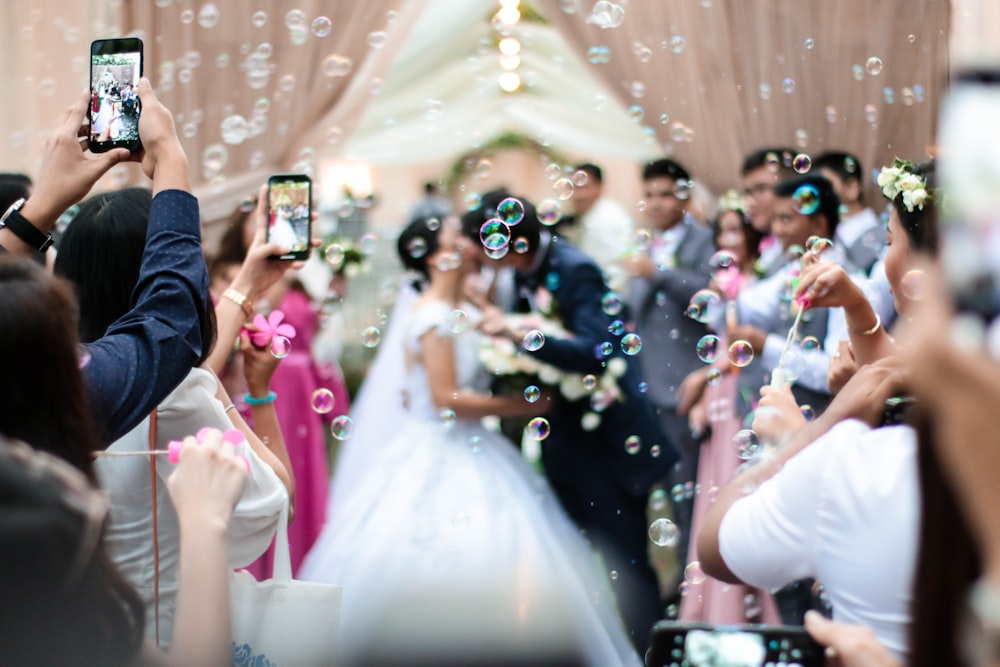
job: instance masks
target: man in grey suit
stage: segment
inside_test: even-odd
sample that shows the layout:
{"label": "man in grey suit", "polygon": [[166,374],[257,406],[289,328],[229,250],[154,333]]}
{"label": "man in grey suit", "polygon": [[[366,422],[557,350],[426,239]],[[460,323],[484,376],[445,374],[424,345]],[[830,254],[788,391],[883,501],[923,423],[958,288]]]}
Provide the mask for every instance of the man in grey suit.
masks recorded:
{"label": "man in grey suit", "polygon": [[677,546],[682,565],[686,557],[690,533],[700,440],[693,436],[686,416],[677,414],[676,390],[687,375],[703,364],[695,353],[698,340],[708,332],[705,325],[685,316],[692,296],[699,290],[707,288],[711,279],[709,260],[715,251],[713,234],[707,226],[698,223],[686,212],[692,184],[689,174],[680,164],[668,159],[660,159],[643,166],[643,179],[646,225],[652,241],[623,262],[630,277],[626,296],[635,330],[643,342],[639,358],[644,379],[648,385],[648,394],[656,409],[661,428],[681,451],[681,459],[666,481],[671,485],[675,519],[682,536]]}

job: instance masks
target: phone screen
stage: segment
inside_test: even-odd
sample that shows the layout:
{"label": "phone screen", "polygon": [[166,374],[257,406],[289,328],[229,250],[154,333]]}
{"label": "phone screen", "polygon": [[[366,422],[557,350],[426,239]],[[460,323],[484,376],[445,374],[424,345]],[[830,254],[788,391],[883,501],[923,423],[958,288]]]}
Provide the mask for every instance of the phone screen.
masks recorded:
{"label": "phone screen", "polygon": [[939,137],[939,168],[941,187],[946,194],[941,229],[943,266],[957,306],[961,311],[977,314],[988,322],[1000,315],[1000,136],[995,131],[996,119],[1000,117],[1000,71],[985,69],[964,71],[956,76],[942,104]]}
{"label": "phone screen", "polygon": [[105,152],[113,148],[123,147],[135,152],[141,148],[138,128],[140,105],[137,89],[142,72],[143,54],[142,40],[136,38],[96,40],[91,44],[90,99],[89,111],[90,123],[89,147],[92,152]]}
{"label": "phone screen", "polygon": [[652,645],[646,657],[646,664],[652,667],[678,666],[693,667],[772,667],[779,665],[790,667],[822,667],[824,660],[823,649],[800,627],[735,625],[731,626],[719,626],[661,621],[654,626]]}
{"label": "phone screen", "polygon": [[270,177],[268,187],[268,215],[267,240],[289,248],[289,252],[276,257],[280,259],[304,259],[308,257],[311,245],[311,180],[306,175],[278,175]]}

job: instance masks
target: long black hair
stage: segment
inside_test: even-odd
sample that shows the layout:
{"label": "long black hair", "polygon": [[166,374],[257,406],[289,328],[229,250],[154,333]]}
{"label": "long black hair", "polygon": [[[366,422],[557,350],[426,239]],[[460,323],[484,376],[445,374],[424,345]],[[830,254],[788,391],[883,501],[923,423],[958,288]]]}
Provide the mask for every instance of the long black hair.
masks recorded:
{"label": "long black hair", "polygon": [[439,239],[441,220],[435,217],[417,217],[406,226],[397,239],[397,252],[401,262],[405,268],[419,273],[425,281],[429,279],[429,270],[428,266],[429,258],[437,252],[440,246]]}
{"label": "long black hair", "polygon": [[[85,201],[62,237],[55,263],[55,272],[71,281],[76,288],[80,306],[80,337],[83,342],[92,342],[103,336],[110,326],[129,311],[133,304],[133,293],[139,277],[145,247],[152,196],[149,190],[141,188],[129,188],[118,191],[100,194]],[[201,364],[208,356],[215,341],[216,325],[213,305],[206,295],[202,325],[203,350]]]}

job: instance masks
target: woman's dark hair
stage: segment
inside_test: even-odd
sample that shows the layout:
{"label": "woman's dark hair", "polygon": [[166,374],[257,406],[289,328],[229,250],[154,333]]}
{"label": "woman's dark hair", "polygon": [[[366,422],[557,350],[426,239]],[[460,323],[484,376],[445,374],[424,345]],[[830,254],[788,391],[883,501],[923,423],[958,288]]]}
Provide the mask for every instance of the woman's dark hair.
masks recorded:
{"label": "woman's dark hair", "polygon": [[744,236],[744,244],[746,256],[749,262],[753,262],[759,258],[759,245],[764,236],[752,225],[750,220],[743,211],[733,208],[721,210],[715,218],[711,221],[711,226],[716,246],[718,247],[719,238],[722,234],[721,221],[724,215],[732,213],[738,216],[741,223],[741,230]]}
{"label": "woman's dark hair", "polygon": [[40,472],[7,454],[16,444],[0,440],[0,582],[8,602],[0,606],[0,638],[5,664],[30,665],[77,665],[100,666],[133,664],[143,642],[145,609],[141,598],[113,565],[103,547],[103,525],[92,525],[83,513],[74,510],[80,500],[78,491],[69,490],[56,475]]}
{"label": "woman's dark hair", "polygon": [[397,240],[397,252],[404,268],[418,272],[425,280],[429,278],[428,261],[429,257],[436,253],[440,246],[439,242],[440,220],[435,217],[419,217],[412,220],[404,229]]}
{"label": "woman's dark hair", "polygon": [[[133,293],[139,278],[145,248],[152,195],[147,189],[129,188],[95,196],[84,202],[63,235],[55,263],[55,272],[71,281],[76,288],[80,306],[80,337],[83,342],[92,342],[102,337],[111,325],[129,311],[133,304]],[[216,327],[213,303],[206,297],[202,328],[203,352],[199,364],[206,360],[215,341]]]}
{"label": "woman's dark hair", "polygon": [[0,255],[0,349],[6,351],[0,367],[0,385],[9,388],[0,404],[0,433],[24,441],[37,449],[51,453],[68,461],[95,480],[92,468],[92,453],[103,447],[91,416],[80,368],[80,350],[77,340],[77,306],[70,285],[46,272],[34,262]]}
{"label": "woman's dark hair", "polygon": [[911,248],[931,256],[936,256],[939,248],[938,225],[938,208],[941,204],[933,198],[940,196],[935,173],[935,161],[931,160],[917,165],[912,169],[912,173],[925,179],[928,192],[932,195],[930,200],[924,204],[922,209],[914,206],[914,211],[908,211],[903,201],[902,193],[897,194],[892,202],[903,228],[906,233]]}
{"label": "woman's dark hair", "polygon": [[960,649],[960,620],[965,616],[965,601],[969,589],[981,573],[981,564],[971,531],[948,480],[943,476],[943,464],[935,446],[931,423],[927,415],[918,413],[914,418],[918,434],[918,470],[921,492],[920,540],[914,578],[911,621],[909,635],[910,667],[963,667],[967,664]]}
{"label": "woman's dark hair", "polygon": [[217,252],[212,258],[213,262],[227,263],[240,265],[244,262],[248,249],[245,243],[244,230],[248,217],[252,215],[254,209],[249,207],[251,201],[256,206],[256,198],[250,198],[239,206],[227,219],[225,231],[220,239]]}

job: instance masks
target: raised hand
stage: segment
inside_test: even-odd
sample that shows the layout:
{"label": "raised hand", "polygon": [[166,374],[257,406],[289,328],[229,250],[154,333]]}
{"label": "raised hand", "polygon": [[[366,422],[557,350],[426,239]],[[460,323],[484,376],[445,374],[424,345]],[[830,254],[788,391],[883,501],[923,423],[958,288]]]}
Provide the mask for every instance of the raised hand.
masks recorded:
{"label": "raised hand", "polygon": [[756,410],[752,426],[753,430],[763,442],[774,444],[781,444],[791,435],[807,423],[795,398],[788,383],[784,383],[779,389],[765,384],[760,391],[761,397]]}
{"label": "raised hand", "polygon": [[223,433],[216,429],[206,429],[199,437],[187,436],[180,451],[178,466],[167,480],[167,487],[177,512],[179,522],[182,526],[191,524],[227,527],[237,502],[242,494],[247,474],[247,461],[234,453],[234,443],[223,439]]}
{"label": "raised hand", "polygon": [[884,647],[880,643],[871,628],[864,626],[850,625],[829,620],[814,611],[807,611],[805,617],[805,627],[814,640],[827,647],[826,655],[828,659],[826,663],[827,667],[902,667],[901,663]]}

